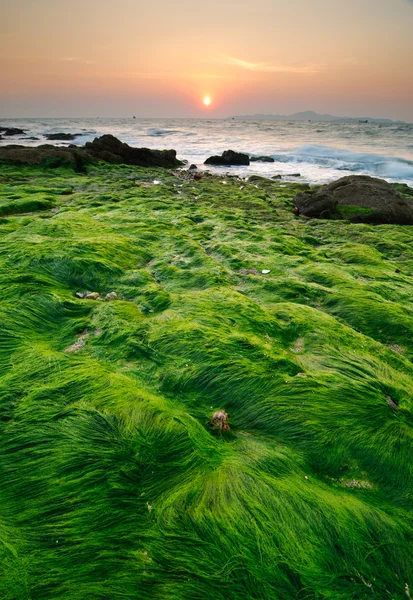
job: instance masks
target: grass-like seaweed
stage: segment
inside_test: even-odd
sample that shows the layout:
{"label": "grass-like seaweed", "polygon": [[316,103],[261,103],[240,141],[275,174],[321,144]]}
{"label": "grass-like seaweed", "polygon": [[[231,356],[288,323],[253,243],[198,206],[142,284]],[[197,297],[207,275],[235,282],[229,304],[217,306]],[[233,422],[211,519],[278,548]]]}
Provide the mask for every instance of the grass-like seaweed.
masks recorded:
{"label": "grass-like seaweed", "polygon": [[[292,197],[305,186],[266,181],[246,183],[230,177],[187,179],[165,170],[98,164],[81,173],[63,165],[50,169],[2,164],[0,175],[0,598],[6,600],[262,600],[403,600],[413,593],[413,230],[409,227],[312,220],[292,215]],[[229,427],[212,427],[211,417],[221,410],[229,417]],[[115,290],[118,299],[108,301],[82,297],[87,290],[104,296]]]}

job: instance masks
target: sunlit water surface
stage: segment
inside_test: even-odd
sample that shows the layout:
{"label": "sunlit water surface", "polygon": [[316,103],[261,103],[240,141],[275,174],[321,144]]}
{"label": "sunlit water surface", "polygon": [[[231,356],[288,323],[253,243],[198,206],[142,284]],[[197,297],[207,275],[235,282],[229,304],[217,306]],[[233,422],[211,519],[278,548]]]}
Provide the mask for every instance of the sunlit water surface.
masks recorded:
{"label": "sunlit water surface", "polygon": [[[160,119],[4,119],[0,120],[0,126],[13,126],[26,130],[26,136],[16,136],[0,139],[0,145],[11,144],[37,145],[47,143],[44,134],[63,132],[80,134],[73,143],[82,145],[100,135],[110,133],[131,145],[157,149],[174,148],[179,158],[197,164],[201,169],[206,158],[214,154],[221,154],[223,150],[231,149],[257,156],[264,155],[274,157],[275,163],[253,163],[248,167],[231,167],[230,171],[241,176],[258,174],[269,177],[281,174],[285,180],[298,180],[292,175],[300,173],[300,181],[312,183],[324,183],[352,173],[369,175],[413,185],[413,124],[342,123],[235,120]],[[218,173],[228,172],[228,168],[208,167]],[[65,146],[65,142],[48,142]],[[38,140],[28,140],[31,136]]]}

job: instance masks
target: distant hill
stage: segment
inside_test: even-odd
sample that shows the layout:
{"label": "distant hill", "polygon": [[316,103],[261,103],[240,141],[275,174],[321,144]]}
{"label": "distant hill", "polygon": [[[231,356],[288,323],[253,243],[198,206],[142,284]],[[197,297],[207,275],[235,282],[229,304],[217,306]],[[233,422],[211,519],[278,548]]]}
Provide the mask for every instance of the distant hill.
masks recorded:
{"label": "distant hill", "polygon": [[343,122],[363,122],[386,123],[403,123],[403,121],[394,121],[389,119],[366,117],[359,117],[355,118],[349,117],[340,117],[327,114],[319,114],[313,111],[302,111],[304,112],[299,112],[289,115],[268,115],[264,114],[244,115],[238,115],[231,118],[241,120],[270,120],[293,121]]}

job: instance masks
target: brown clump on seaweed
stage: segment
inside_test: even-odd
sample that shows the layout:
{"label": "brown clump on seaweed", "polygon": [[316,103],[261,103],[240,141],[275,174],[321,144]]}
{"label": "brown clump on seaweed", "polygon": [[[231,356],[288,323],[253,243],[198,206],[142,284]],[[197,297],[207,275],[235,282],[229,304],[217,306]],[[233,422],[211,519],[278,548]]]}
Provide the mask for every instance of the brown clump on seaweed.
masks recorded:
{"label": "brown clump on seaweed", "polygon": [[229,423],[229,417],[227,413],[223,410],[214,412],[210,419],[210,423],[214,429],[222,431],[228,431],[231,429]]}

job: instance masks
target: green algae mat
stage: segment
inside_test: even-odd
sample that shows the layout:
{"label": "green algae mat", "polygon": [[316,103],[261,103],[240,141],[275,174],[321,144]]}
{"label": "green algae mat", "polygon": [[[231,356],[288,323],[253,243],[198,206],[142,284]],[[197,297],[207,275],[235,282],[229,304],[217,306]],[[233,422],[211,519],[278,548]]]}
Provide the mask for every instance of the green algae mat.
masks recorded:
{"label": "green algae mat", "polygon": [[[293,196],[306,186],[280,183],[246,183],[234,178],[192,178],[186,174],[124,166],[97,165],[81,175],[65,168],[47,169],[3,165],[0,171],[0,598],[6,600],[291,600],[404,599],[413,596],[413,228],[391,225],[375,226],[298,218],[291,213]],[[214,427],[213,413],[226,411],[229,427]]]}

